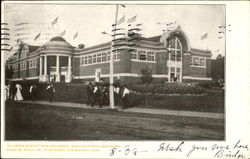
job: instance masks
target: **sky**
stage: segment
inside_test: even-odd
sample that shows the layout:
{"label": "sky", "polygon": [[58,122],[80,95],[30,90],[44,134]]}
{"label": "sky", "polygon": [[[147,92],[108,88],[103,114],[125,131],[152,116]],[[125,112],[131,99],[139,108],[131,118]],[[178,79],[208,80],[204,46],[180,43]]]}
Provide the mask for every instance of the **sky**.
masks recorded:
{"label": "sky", "polygon": [[[83,44],[87,47],[110,41],[111,36],[100,33],[104,31],[111,34],[112,27],[111,26],[115,20],[115,16],[116,6],[109,4],[102,5],[98,4],[93,5],[87,4],[56,4],[22,4],[7,3],[5,7],[5,22],[7,22],[10,29],[9,43],[12,45],[16,45],[15,40],[19,38],[25,38],[24,41],[31,45],[42,45],[53,37],[61,33],[65,30],[65,35],[62,37],[73,46],[78,46],[79,44]],[[212,54],[212,58],[214,58],[219,54],[225,55],[225,40],[223,35],[221,39],[217,37],[222,36],[217,32],[223,31],[217,27],[225,25],[225,7],[222,5],[144,5],[136,5],[128,4],[124,7],[120,6],[118,13],[118,21],[124,14],[126,20],[136,15],[136,21],[133,23],[142,23],[141,30],[142,36],[147,37],[162,35],[163,31],[167,29],[166,23],[177,22],[185,33],[189,39],[191,47],[206,50],[211,50]],[[58,17],[57,23],[52,28],[52,23],[56,18]],[[201,36],[207,33],[207,39],[201,40]],[[41,32],[41,36],[36,40],[33,39]],[[78,36],[75,40],[73,37],[78,31]],[[125,21],[120,27],[126,27],[126,22]],[[15,26],[20,23],[29,23],[27,24]]]}

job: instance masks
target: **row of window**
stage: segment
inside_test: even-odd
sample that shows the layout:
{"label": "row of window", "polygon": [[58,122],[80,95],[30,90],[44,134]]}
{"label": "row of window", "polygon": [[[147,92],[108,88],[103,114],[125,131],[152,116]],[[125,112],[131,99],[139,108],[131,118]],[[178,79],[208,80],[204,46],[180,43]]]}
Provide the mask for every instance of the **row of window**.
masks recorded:
{"label": "row of window", "polygon": [[[29,60],[29,68],[35,68],[36,66],[37,59],[36,61],[36,59],[33,59]],[[20,62],[20,68],[21,70],[26,69],[26,61],[22,61],[24,62]],[[17,70],[18,68],[18,63],[11,65],[14,70]]]}
{"label": "row of window", "polygon": [[206,59],[205,58],[197,57],[192,57],[191,65],[194,66],[200,66],[205,67],[206,65]]}
{"label": "row of window", "polygon": [[26,69],[26,62],[24,61],[25,62],[20,62],[20,70]]}
{"label": "row of window", "polygon": [[29,68],[35,68],[36,66],[36,61],[38,60],[35,59],[31,59],[33,60],[29,60]]}
{"label": "row of window", "polygon": [[[80,61],[80,65],[84,65],[91,64],[100,63],[110,61],[110,52],[106,52],[102,53],[95,54],[91,55],[88,55],[81,57]],[[152,51],[136,50],[131,52],[131,59],[143,61],[155,61],[155,53]],[[192,57],[191,61],[191,65],[194,66],[200,66],[205,67],[206,65],[206,59],[201,57]],[[33,59],[29,60],[29,68],[35,68],[37,60],[36,59]],[[114,52],[114,61],[116,61],[120,59],[120,53],[118,52]],[[25,69],[26,67],[26,63],[25,61],[20,63],[20,69]],[[18,63],[14,64],[13,63],[12,68],[15,70],[19,69],[18,68]],[[179,57],[173,57],[176,59],[181,58]]]}
{"label": "row of window", "polygon": [[139,50],[133,50],[131,53],[131,59],[143,61],[155,61],[155,52],[151,51]]}
{"label": "row of window", "polygon": [[[80,59],[80,65],[85,65],[90,64],[101,63],[105,62],[110,61],[110,56],[111,52],[109,51],[110,52],[97,53],[97,54],[82,56]],[[118,52],[114,52],[113,55],[113,60],[116,61],[120,59],[120,53]]]}

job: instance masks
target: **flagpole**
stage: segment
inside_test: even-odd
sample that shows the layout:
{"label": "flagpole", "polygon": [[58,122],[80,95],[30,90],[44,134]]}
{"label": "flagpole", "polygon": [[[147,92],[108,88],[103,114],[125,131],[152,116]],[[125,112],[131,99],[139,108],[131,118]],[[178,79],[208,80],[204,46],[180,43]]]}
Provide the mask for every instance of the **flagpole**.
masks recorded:
{"label": "flagpole", "polygon": [[206,39],[206,47],[208,53],[208,36]]}
{"label": "flagpole", "polygon": [[114,29],[113,34],[114,32],[113,39],[111,42],[111,46],[110,61],[110,108],[113,109],[114,109],[114,91],[113,87],[114,79],[114,69],[113,56],[114,44],[115,40],[116,28],[118,13],[118,4],[116,4],[115,18]]}
{"label": "flagpole", "polygon": [[56,28],[57,32],[57,36],[59,36],[59,30],[58,32],[59,26],[58,21],[57,23],[57,30]]}

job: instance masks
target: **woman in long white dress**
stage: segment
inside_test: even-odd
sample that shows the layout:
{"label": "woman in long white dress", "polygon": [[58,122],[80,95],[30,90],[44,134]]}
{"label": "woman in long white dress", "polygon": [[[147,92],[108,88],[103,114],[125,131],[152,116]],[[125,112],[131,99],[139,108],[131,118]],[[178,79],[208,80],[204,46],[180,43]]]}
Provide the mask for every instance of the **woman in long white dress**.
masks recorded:
{"label": "woman in long white dress", "polygon": [[19,100],[17,101],[23,100],[22,94],[21,93],[21,89],[22,89],[21,85],[17,83],[16,86],[16,94],[14,100]]}
{"label": "woman in long white dress", "polygon": [[5,85],[5,100],[8,100],[9,98],[10,85],[8,84],[9,85]]}

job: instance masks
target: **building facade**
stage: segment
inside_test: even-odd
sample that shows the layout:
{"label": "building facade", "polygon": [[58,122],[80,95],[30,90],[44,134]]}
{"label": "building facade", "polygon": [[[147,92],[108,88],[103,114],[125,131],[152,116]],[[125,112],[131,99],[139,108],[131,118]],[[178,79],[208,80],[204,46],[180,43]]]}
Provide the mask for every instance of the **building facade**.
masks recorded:
{"label": "building facade", "polygon": [[[143,68],[147,68],[151,70],[154,81],[177,82],[183,82],[193,80],[211,80],[211,53],[210,51],[191,48],[188,38],[182,30],[178,28],[160,36],[157,36],[149,38],[142,38],[136,42],[136,45],[117,45],[114,50],[113,54],[114,64],[114,77],[126,83],[132,83],[138,81],[140,72]],[[14,72],[11,80],[38,80],[41,82],[55,81],[53,82],[71,82],[72,80],[87,81],[108,81],[110,74],[110,64],[111,42],[101,44],[90,47],[73,47],[61,37],[54,37],[42,46],[32,46],[25,44],[21,44],[18,51],[11,57],[7,61],[6,67],[12,68]],[[123,43],[128,41],[128,38],[122,41]]]}

